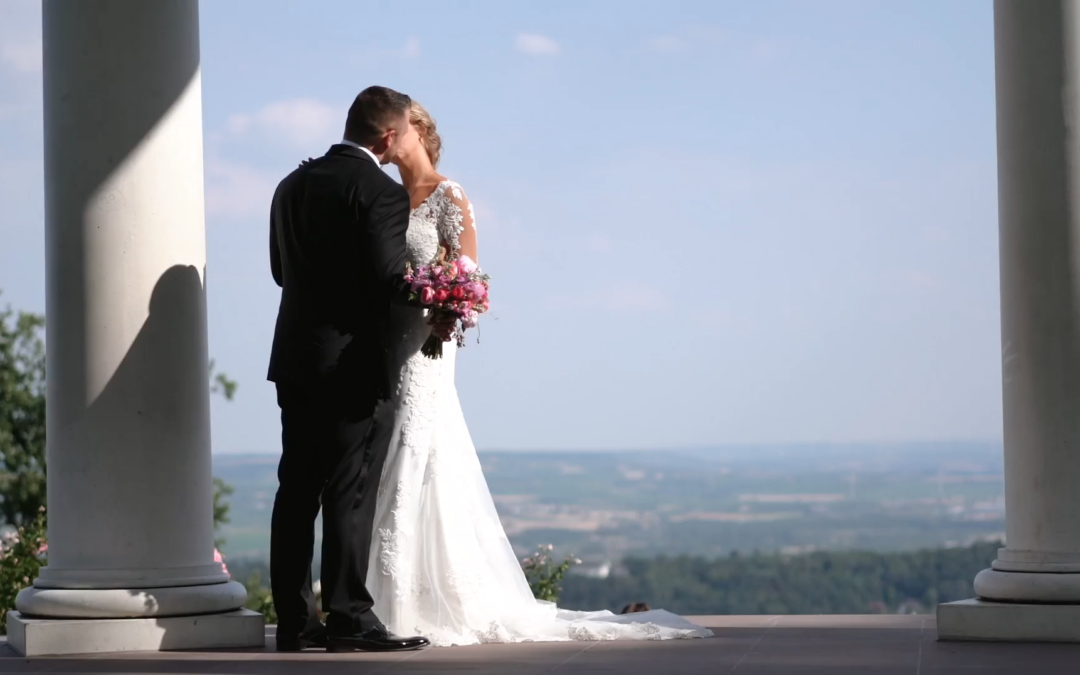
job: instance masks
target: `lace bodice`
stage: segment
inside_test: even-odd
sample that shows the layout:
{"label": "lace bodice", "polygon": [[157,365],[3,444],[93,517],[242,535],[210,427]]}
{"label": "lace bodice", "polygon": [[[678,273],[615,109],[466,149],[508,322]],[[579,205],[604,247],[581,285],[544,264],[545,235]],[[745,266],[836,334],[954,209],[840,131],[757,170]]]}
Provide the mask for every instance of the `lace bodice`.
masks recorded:
{"label": "lace bodice", "polygon": [[407,236],[407,248],[409,260],[415,267],[429,263],[436,257],[440,245],[445,247],[452,258],[460,252],[460,236],[467,226],[475,229],[475,219],[472,207],[460,185],[453,181],[443,180],[436,188],[411,214]]}

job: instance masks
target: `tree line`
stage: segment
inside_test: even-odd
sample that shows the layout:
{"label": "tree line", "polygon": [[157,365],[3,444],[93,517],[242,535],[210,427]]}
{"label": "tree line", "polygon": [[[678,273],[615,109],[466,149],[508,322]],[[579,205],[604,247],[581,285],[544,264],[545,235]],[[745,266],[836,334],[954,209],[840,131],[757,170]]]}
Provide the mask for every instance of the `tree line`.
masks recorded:
{"label": "tree line", "polygon": [[640,602],[685,615],[925,613],[934,611],[936,604],[975,597],[972,582],[978,572],[989,567],[1002,543],[988,542],[962,547],[900,552],[833,551],[794,555],[759,554],[745,555],[734,553],[718,560],[691,556],[625,559],[617,573],[602,580],[573,574],[564,579],[560,605],[575,609],[609,609],[616,612],[629,603]]}

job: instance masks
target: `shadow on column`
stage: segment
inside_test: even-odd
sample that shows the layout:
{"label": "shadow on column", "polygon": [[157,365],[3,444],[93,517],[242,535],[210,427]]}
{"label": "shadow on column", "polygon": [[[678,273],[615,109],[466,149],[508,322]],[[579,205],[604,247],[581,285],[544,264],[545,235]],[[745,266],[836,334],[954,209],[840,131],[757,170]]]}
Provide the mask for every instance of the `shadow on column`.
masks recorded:
{"label": "shadow on column", "polygon": [[[99,190],[170,111],[199,72],[198,3],[188,0],[78,0],[44,0],[42,7],[47,296],[47,373],[64,373],[63,386],[78,391],[87,391],[86,375],[76,355],[68,350],[86,344],[85,306],[72,295],[87,278],[85,218]],[[55,409],[55,393],[50,385],[50,409]]]}
{"label": "shadow on column", "polygon": [[[80,484],[72,497],[92,522],[107,514],[112,539],[102,539],[100,528],[91,524],[65,536],[74,537],[84,561],[92,568],[116,567],[156,569],[205,565],[213,560],[212,502],[208,392],[208,369],[204,367],[206,350],[206,297],[200,271],[190,266],[173,266],[161,276],[152,293],[148,318],[103,391],[85,412],[84,443],[108,452],[122,472],[111,486]],[[163,497],[176,490],[199,493],[188,502],[198,505],[195,512],[178,512],[167,507],[171,501]],[[163,504],[163,508],[137,510],[123,509],[130,504],[150,505]],[[77,461],[95,461],[94,454],[80,456]],[[192,551],[190,541],[200,541],[198,551]]]}
{"label": "shadow on column", "polygon": [[[89,277],[85,265],[85,220],[92,198],[176,103],[199,70],[197,3],[184,0],[82,0],[78,3],[43,0],[43,62],[46,214],[47,314],[47,371],[49,379],[49,436],[55,437],[55,424],[83,416],[83,411],[63,409],[57,388],[87,392],[87,377],[81,358],[85,350],[87,318],[83,301],[69,296]],[[171,302],[192,303],[179,297],[193,292],[181,290],[183,272],[175,272],[171,280],[161,279],[162,292]],[[110,383],[111,398],[115,400],[117,387]],[[93,490],[105,491],[114,486],[93,486]],[[101,411],[100,400],[90,407]],[[192,50],[191,30],[197,37]],[[111,40],[122,32],[125,40]]]}

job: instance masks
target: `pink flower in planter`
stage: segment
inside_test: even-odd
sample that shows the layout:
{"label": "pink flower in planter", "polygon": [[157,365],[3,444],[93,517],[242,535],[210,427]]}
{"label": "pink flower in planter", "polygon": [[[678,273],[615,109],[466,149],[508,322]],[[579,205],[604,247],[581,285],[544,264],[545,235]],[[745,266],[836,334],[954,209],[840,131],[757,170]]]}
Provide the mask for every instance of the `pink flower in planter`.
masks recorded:
{"label": "pink flower in planter", "polygon": [[220,563],[224,572],[228,575],[229,573],[224,561],[222,554],[215,547],[214,552],[214,561]]}

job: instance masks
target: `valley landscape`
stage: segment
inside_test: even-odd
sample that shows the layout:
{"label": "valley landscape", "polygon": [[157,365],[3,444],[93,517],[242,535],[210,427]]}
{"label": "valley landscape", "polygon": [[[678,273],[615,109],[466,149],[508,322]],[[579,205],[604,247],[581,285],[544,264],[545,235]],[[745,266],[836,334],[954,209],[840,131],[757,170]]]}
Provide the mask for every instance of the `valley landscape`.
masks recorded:
{"label": "valley landscape", "polygon": [[[758,552],[794,555],[820,551],[857,551],[891,552],[968,546],[1004,538],[1003,469],[999,443],[927,443],[892,445],[813,445],[618,452],[483,452],[480,458],[507,534],[519,555],[527,555],[540,545],[553,544],[556,556],[575,555],[583,560],[576,573],[603,577],[617,571],[627,557],[690,556],[713,558]],[[214,474],[233,486],[229,524],[222,529],[227,557],[236,562],[265,560],[268,555],[270,516],[276,484],[276,455],[217,455]]]}

